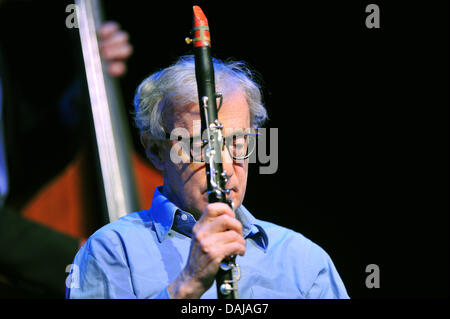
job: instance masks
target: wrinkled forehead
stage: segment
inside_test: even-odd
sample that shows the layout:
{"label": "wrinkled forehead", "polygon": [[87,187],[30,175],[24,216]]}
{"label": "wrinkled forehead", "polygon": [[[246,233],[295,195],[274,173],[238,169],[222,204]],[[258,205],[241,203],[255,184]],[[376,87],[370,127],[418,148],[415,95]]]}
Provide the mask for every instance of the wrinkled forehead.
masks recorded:
{"label": "wrinkled forehead", "polygon": [[[224,96],[222,107],[219,109],[218,118],[227,132],[247,131],[250,127],[250,112],[246,97],[240,90],[235,90]],[[182,103],[173,105],[167,109],[165,116],[166,129],[170,132],[174,129],[179,127],[187,129],[191,135],[200,135],[201,125],[200,108],[197,102],[190,102],[188,103]]]}

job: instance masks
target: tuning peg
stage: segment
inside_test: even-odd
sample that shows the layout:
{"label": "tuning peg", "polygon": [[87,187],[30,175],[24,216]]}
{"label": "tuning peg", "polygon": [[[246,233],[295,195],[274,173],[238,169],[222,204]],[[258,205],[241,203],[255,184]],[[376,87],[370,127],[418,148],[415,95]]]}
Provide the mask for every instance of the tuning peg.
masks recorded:
{"label": "tuning peg", "polygon": [[186,44],[190,45],[188,44],[192,43],[193,40],[191,38],[187,37],[185,39]]}

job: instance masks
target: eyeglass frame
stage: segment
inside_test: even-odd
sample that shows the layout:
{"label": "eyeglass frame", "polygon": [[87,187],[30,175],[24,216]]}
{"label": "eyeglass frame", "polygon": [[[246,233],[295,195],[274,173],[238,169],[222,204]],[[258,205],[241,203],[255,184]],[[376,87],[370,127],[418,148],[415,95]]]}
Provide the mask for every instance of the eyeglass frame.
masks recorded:
{"label": "eyeglass frame", "polygon": [[[232,154],[229,148],[229,139],[238,136],[257,136],[262,135],[258,132],[254,133],[243,132],[239,132],[231,135],[224,138],[224,142],[222,146],[222,152],[225,145],[231,158],[235,161],[239,161],[244,160],[249,158],[256,148],[256,143],[251,152],[246,151],[248,154],[242,157],[237,157]],[[194,162],[205,162],[204,160],[196,161],[192,153],[193,151],[193,146],[194,140],[199,140],[201,137],[193,137],[189,136],[190,145],[190,150],[189,154],[190,156],[190,160]],[[166,133],[166,140],[180,141],[188,139],[180,135],[179,134],[177,140],[171,139],[171,134]],[[203,138],[201,148],[202,153],[201,157],[203,157],[203,151],[204,147],[208,144],[208,140],[204,139]],[[247,146],[248,147],[249,143]]]}

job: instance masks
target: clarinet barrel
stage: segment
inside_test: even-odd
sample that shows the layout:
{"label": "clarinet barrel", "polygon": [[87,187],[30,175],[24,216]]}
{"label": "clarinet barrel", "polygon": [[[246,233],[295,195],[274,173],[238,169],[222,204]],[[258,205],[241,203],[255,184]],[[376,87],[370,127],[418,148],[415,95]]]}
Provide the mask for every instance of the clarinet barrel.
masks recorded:
{"label": "clarinet barrel", "polygon": [[[214,69],[211,52],[211,44],[208,21],[199,6],[194,6],[194,25],[193,27],[194,39],[186,42],[193,42],[195,59],[195,70],[199,101],[201,120],[201,128],[203,143],[206,143],[205,156],[205,163],[207,180],[208,198],[209,203],[218,202],[228,203],[233,210],[234,208],[232,201],[227,199],[226,195],[228,190],[225,189],[226,179],[222,165],[222,145],[224,142],[222,132],[223,127],[218,120],[218,116],[216,100],[220,95],[215,91]],[[237,281],[240,275],[238,266],[235,263],[235,256],[230,256],[223,260],[219,268],[216,278],[217,294],[219,299],[238,299]]]}

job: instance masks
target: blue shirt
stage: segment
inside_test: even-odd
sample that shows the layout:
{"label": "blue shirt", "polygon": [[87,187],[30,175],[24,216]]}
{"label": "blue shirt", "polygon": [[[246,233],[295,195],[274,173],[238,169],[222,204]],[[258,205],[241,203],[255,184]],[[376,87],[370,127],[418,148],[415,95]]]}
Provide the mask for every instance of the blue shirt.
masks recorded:
{"label": "blue shirt", "polygon": [[[161,188],[157,188],[150,209],[127,215],[103,227],[91,236],[75,257],[67,283],[66,298],[169,298],[168,285],[175,280],[186,264],[191,242],[190,234],[196,221],[192,215],[179,209],[162,194]],[[321,248],[302,235],[289,229],[267,222],[256,219],[241,205],[236,211],[236,217],[243,223],[243,231],[247,246],[245,256],[237,256],[236,261],[241,271],[241,277],[238,283],[239,298],[281,299],[300,298],[349,298],[344,285],[328,254]],[[215,282],[201,297],[210,299],[217,298]]]}

